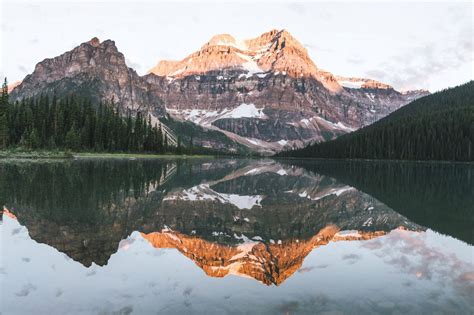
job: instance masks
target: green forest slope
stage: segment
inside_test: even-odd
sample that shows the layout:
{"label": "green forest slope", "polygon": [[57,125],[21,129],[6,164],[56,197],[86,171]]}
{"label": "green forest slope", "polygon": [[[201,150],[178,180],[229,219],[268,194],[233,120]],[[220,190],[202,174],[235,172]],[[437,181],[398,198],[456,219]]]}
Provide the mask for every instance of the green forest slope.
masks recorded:
{"label": "green forest slope", "polygon": [[474,161],[474,80],[460,86],[444,90],[416,100],[375,123],[351,133],[341,136],[334,140],[310,145],[302,149],[283,152],[278,156],[289,157],[332,158],[341,159],[383,159],[406,160],[437,160]]}

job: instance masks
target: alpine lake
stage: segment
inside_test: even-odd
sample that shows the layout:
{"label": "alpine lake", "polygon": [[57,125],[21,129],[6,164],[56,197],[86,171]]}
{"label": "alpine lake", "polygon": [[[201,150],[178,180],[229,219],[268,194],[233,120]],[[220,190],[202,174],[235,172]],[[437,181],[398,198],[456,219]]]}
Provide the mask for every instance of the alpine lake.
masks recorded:
{"label": "alpine lake", "polygon": [[3,206],[0,229],[0,314],[473,314],[474,307],[474,164],[356,161],[247,159],[221,158],[161,159],[115,159],[82,158],[67,160],[0,160],[0,200]]}

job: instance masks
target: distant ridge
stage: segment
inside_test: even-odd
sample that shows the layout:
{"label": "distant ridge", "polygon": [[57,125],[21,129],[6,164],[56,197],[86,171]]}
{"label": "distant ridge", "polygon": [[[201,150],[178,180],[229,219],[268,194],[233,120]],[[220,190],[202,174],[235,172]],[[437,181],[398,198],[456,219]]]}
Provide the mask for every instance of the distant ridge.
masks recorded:
{"label": "distant ridge", "polygon": [[310,145],[302,149],[283,152],[277,156],[290,157],[329,158],[346,159],[381,159],[474,161],[474,80],[462,85],[441,91],[414,101],[375,123],[352,133],[344,135],[332,141]]}

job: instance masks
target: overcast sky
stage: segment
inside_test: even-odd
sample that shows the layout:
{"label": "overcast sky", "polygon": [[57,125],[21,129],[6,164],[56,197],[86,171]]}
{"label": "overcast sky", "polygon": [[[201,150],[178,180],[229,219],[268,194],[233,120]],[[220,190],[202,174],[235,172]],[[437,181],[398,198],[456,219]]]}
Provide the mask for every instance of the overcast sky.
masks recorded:
{"label": "overcast sky", "polygon": [[373,2],[289,2],[277,1],[256,3],[245,0],[233,2],[204,2],[122,1],[76,1],[0,0],[1,20],[1,61],[0,76],[7,76],[10,82],[21,80],[26,74],[31,73],[38,62],[44,59],[56,56],[95,36],[101,40],[112,39],[127,59],[128,66],[136,69],[139,74],[144,74],[161,59],[181,59],[199,48],[215,34],[228,33],[239,39],[252,38],[272,29],[286,29],[307,48],[317,66],[338,75],[369,77],[394,85],[398,89],[426,88],[432,91],[459,84],[473,79],[473,6],[471,2],[452,1],[442,2]]}

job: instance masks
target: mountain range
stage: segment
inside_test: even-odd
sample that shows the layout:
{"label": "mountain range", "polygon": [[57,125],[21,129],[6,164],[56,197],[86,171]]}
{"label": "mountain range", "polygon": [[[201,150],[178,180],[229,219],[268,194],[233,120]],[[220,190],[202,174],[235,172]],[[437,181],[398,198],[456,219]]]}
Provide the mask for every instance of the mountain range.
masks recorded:
{"label": "mountain range", "polygon": [[216,35],[195,52],[178,61],[161,61],[143,77],[127,66],[124,55],[120,52],[113,41],[94,38],[59,56],[39,62],[32,73],[27,76],[11,90],[11,100],[54,94],[60,97],[72,94],[89,97],[95,101],[112,102],[124,113],[128,111],[145,113],[156,123],[161,123],[173,138],[179,136],[192,139],[193,135],[180,133],[176,130],[191,130],[200,145],[230,151],[241,151],[241,147],[264,154],[272,154],[286,149],[302,147],[310,143],[325,141],[368,125],[384,117],[411,101],[430,93],[424,90],[399,92],[387,84],[369,79],[338,76],[319,68],[311,59],[306,49],[287,30],[272,30],[255,38],[240,41],[227,34]]}

